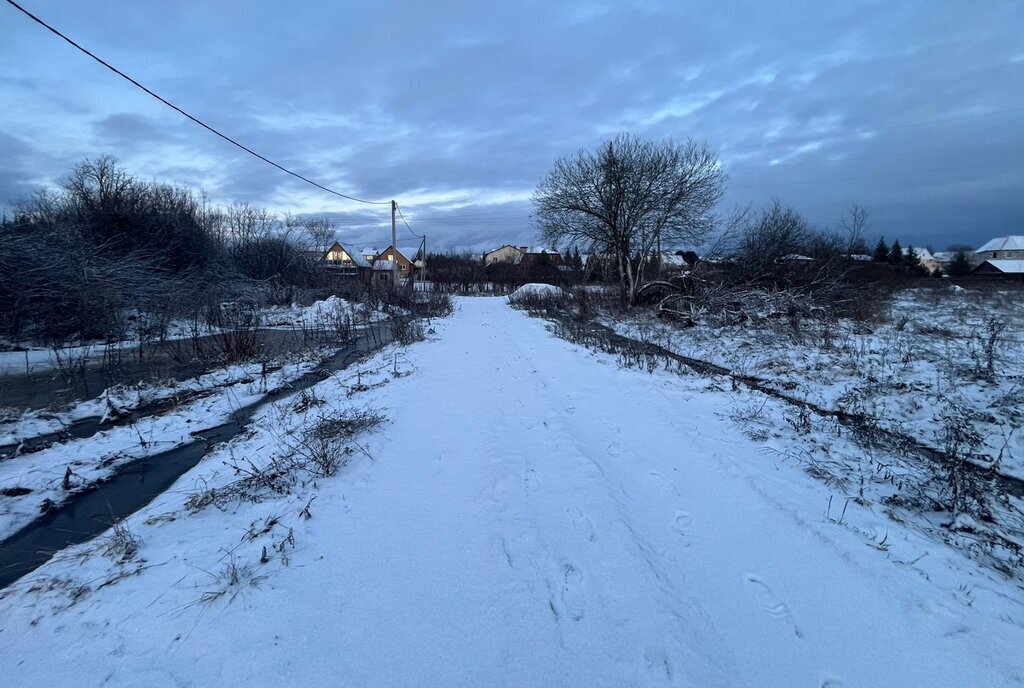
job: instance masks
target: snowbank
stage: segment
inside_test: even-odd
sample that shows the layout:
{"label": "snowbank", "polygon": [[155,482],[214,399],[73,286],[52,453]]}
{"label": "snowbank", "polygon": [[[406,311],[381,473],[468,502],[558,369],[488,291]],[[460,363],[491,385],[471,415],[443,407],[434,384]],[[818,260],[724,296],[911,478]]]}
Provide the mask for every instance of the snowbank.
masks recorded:
{"label": "snowbank", "polygon": [[512,294],[510,298],[514,298],[526,296],[536,296],[559,295],[565,292],[557,286],[541,283],[529,283],[520,287]]}

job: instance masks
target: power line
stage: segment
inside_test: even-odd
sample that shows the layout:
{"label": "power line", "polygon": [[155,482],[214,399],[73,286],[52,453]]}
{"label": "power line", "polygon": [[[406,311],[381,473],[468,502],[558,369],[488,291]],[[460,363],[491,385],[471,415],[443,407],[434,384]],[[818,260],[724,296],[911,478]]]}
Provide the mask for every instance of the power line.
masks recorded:
{"label": "power line", "polygon": [[79,44],[23,7],[13,0],[6,0],[7,3],[37,23],[97,62],[195,123],[226,141],[270,165],[317,188],[339,197],[364,204],[383,205],[391,201],[371,201],[344,194],[320,184],[277,163],[226,135],[162,97]]}
{"label": "power line", "polygon": [[418,234],[413,230],[404,217],[401,210],[401,208],[396,202],[396,208],[401,219],[403,223],[414,237],[422,239],[425,237]]}

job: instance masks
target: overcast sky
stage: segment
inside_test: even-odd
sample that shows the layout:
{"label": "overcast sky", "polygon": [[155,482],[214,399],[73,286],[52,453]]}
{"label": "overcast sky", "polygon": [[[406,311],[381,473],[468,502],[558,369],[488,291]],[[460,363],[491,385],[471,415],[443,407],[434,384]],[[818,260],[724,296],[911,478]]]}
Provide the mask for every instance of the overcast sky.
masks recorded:
{"label": "overcast sky", "polygon": [[[989,0],[745,2],[451,2],[412,0],[357,2],[21,0],[21,4],[160,94],[274,160],[347,194],[370,199],[397,199],[413,229],[429,233],[432,249],[532,242],[529,196],[554,159],[627,130],[647,137],[707,140],[731,176],[725,206],[781,200],[820,225],[834,224],[851,203],[871,210],[870,234],[941,249],[956,241],[978,245],[993,236],[1024,233],[1024,2]],[[109,153],[141,178],[182,183],[205,189],[216,202],[242,201],[284,212],[328,214],[337,219],[342,241],[385,245],[390,233],[388,206],[359,206],[312,189],[226,144],[101,67],[4,3],[0,8],[0,201],[8,201],[58,181],[83,158]]]}

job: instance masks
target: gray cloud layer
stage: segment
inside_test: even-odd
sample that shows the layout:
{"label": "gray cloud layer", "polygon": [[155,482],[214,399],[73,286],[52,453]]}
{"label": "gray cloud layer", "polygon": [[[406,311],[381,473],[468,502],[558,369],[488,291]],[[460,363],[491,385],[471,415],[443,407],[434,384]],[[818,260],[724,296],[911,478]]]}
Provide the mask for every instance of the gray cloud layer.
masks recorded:
{"label": "gray cloud layer", "polygon": [[[727,204],[763,203],[777,197],[821,224],[833,223],[848,204],[859,203],[872,210],[872,231],[918,244],[979,243],[994,235],[1024,232],[1024,134],[1023,4],[962,2],[685,2],[545,3],[413,2],[281,3],[219,2],[134,3],[116,0],[97,5],[32,1],[29,7],[160,93],[276,160],[349,194],[378,199],[398,198],[411,225],[430,234],[434,247],[475,247],[531,241],[528,194],[555,158],[624,130],[648,136],[704,139],[718,151],[731,176]],[[113,153],[135,174],[203,186],[218,201],[241,200],[282,210],[333,215],[352,243],[383,243],[387,238],[387,208],[356,207],[307,187],[237,151],[150,99],[8,8],[0,8],[0,96],[7,105],[0,112],[0,199],[11,199],[58,179],[83,156]]]}

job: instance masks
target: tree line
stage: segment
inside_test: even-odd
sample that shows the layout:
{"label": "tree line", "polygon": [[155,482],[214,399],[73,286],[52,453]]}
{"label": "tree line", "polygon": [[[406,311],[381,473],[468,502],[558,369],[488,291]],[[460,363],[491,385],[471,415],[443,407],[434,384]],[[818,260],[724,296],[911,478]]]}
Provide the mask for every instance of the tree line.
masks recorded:
{"label": "tree line", "polygon": [[[855,255],[869,254],[865,239],[868,212],[854,205],[833,229],[817,229],[797,212],[777,201],[762,209],[742,208],[723,214],[718,210],[728,178],[716,155],[702,142],[649,141],[626,133],[604,142],[593,150],[585,150],[557,159],[549,173],[539,182],[534,194],[534,215],[543,243],[586,253],[602,262],[602,272],[617,281],[623,304],[634,305],[647,284],[661,275],[661,253],[666,249],[705,249],[705,257],[728,258],[730,279],[749,285],[790,283],[796,274],[808,273],[804,286],[831,284],[854,268]],[[915,250],[904,250],[896,241],[891,248],[883,240],[874,250],[876,260],[908,268],[911,274],[927,274]],[[801,269],[797,262],[808,259],[812,262]]]}
{"label": "tree line", "polygon": [[305,250],[311,236],[326,235],[323,221],[302,220],[243,204],[219,208],[189,188],[163,183],[142,181],[127,173],[109,156],[79,163],[57,190],[41,192],[16,204],[13,215],[0,221],[0,337],[50,339],[118,337],[141,312],[158,323],[205,308],[215,309],[224,299],[287,300],[292,289],[316,284],[315,260]]}

